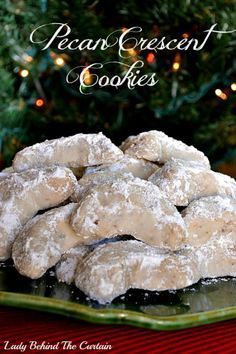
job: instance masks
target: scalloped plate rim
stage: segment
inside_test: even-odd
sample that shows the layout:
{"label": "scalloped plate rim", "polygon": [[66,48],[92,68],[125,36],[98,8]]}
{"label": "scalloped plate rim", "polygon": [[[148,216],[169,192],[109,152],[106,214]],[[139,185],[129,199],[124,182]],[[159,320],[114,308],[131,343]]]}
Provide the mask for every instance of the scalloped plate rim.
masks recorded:
{"label": "scalloped plate rim", "polygon": [[201,325],[213,323],[236,318],[236,306],[222,308],[217,310],[205,311],[197,313],[186,314],[167,316],[156,316],[130,310],[112,309],[96,309],[89,306],[63,300],[35,295],[31,295],[20,293],[16,293],[0,291],[0,305],[34,310],[61,315],[94,323],[107,324],[121,324],[157,330],[174,330],[195,327]]}

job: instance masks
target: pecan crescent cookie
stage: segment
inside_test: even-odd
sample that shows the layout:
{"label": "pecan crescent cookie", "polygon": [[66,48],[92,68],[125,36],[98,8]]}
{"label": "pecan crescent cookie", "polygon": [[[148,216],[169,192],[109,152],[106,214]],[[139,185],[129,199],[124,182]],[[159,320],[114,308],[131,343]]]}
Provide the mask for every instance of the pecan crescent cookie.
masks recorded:
{"label": "pecan crescent cookie", "polygon": [[54,207],[68,199],[74,190],[75,186],[77,182],[75,177],[71,171],[67,168],[59,167],[49,167],[41,170],[33,169],[20,173],[11,173],[6,178],[0,179],[0,260],[5,260],[9,258],[11,254],[11,248],[15,238],[25,223],[35,215],[38,211]]}
{"label": "pecan crescent cookie", "polygon": [[13,161],[13,167],[15,171],[23,171],[32,168],[45,168],[46,166],[59,165],[74,168],[84,166],[92,166],[110,162],[114,162],[122,158],[123,154],[121,150],[116,146],[105,136],[101,133],[97,134],[79,134],[69,137],[64,137],[57,139],[45,141],[26,148],[17,153]]}
{"label": "pecan crescent cookie", "polygon": [[65,206],[53,209],[41,215],[39,215],[31,219],[23,228],[17,237],[13,245],[12,256],[15,266],[19,273],[32,279],[36,279],[42,276],[48,269],[56,264],[64,253],[71,248],[79,244],[79,240],[69,223],[69,218],[72,212],[75,208],[76,204],[72,203]]}
{"label": "pecan crescent cookie", "polygon": [[131,136],[126,139],[120,146],[121,150],[127,154],[137,158],[145,159],[151,161],[155,161],[162,164],[166,162],[172,158],[176,158],[188,161],[195,161],[201,164],[207,168],[210,168],[209,160],[203,153],[192,146],[189,146],[180,141],[168,136],[164,133],[160,131],[151,130],[151,131],[141,133],[136,136]]}
{"label": "pecan crescent cookie", "polygon": [[185,161],[176,159],[171,159],[158,171],[151,176],[150,175],[149,181],[158,186],[170,202],[177,206],[187,206],[191,201],[207,196],[218,195],[235,198],[236,196],[236,183],[234,179],[226,175],[212,171],[213,170],[206,169],[197,163],[191,162],[186,163]]}
{"label": "pecan crescent cookie", "polygon": [[96,186],[89,192],[84,197],[80,202],[78,207],[72,215],[71,220],[71,224],[76,233],[84,240],[84,244],[92,244],[100,240],[120,235],[131,235],[138,239],[143,241],[150,245],[167,249],[176,250],[180,248],[184,245],[186,236],[186,229],[182,217],[174,206],[165,198],[159,188],[147,181],[136,178],[127,180],[117,179],[116,181]]}
{"label": "pecan crescent cookie", "polygon": [[222,236],[231,235],[236,240],[236,200],[228,197],[216,196],[211,196],[198,199],[193,201],[181,212],[187,229],[187,237],[186,244],[189,246],[199,247],[207,242],[212,238],[216,239]]}
{"label": "pecan crescent cookie", "polygon": [[184,254],[167,253],[149,246],[137,241],[121,241],[102,245],[98,247],[83,259],[76,271],[75,276],[75,283],[86,295],[102,304],[110,302],[119,295],[124,294],[129,288],[136,288],[148,290],[162,291],[169,289],[177,289],[186,287],[198,281],[200,277],[194,260]]}
{"label": "pecan crescent cookie", "polygon": [[111,164],[107,163],[99,166],[91,167],[87,167],[85,171],[85,175],[92,173],[101,172],[109,172],[116,173],[114,172],[123,173],[130,173],[135,177],[136,177],[147,180],[150,176],[160,168],[159,166],[149,161],[143,159],[139,159],[132,157],[128,155],[124,155],[122,159],[118,161]]}

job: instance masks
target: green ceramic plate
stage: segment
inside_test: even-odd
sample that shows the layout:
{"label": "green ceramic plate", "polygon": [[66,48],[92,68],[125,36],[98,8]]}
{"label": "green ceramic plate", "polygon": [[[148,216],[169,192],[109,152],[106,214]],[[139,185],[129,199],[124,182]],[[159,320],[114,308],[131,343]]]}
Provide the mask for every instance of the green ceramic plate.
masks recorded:
{"label": "green ceramic plate", "polygon": [[224,278],[209,280],[204,280],[188,288],[179,291],[151,292],[132,289],[123,296],[116,298],[111,305],[102,306],[90,300],[81,292],[73,286],[68,286],[57,281],[52,270],[43,277],[38,280],[30,280],[18,274],[11,263],[7,262],[5,263],[0,263],[0,305],[31,309],[59,314],[92,322],[110,324],[128,324],[136,326],[161,330],[171,330],[192,327],[204,324],[211,323],[228,319],[236,318],[236,278]]}

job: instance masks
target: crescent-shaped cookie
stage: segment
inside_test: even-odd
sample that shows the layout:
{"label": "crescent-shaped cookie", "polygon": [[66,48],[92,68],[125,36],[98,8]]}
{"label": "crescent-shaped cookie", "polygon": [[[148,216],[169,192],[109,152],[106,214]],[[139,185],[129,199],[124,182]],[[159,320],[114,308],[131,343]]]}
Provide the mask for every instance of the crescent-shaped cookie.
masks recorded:
{"label": "crescent-shaped cookie", "polygon": [[86,174],[79,180],[70,198],[72,202],[79,202],[84,197],[87,192],[91,191],[97,186],[103,185],[114,182],[119,179],[122,179],[128,181],[135,178],[133,176],[131,173],[128,173],[124,174],[120,172],[106,171],[103,171],[103,170],[98,172]]}
{"label": "crescent-shaped cookie", "polygon": [[182,218],[175,207],[163,196],[158,187],[147,181],[136,178],[127,180],[117,179],[116,181],[96,186],[85,195],[80,202],[78,207],[72,215],[71,224],[75,231],[84,242],[84,244],[92,244],[100,240],[120,235],[131,235],[151,245],[167,249],[176,250],[183,246],[185,239],[186,229]]}
{"label": "crescent-shaped cookie", "polygon": [[151,130],[151,131],[141,133],[136,136],[130,136],[122,143],[120,147],[125,153],[134,157],[156,162],[160,163],[164,163],[172,158],[176,158],[185,160],[190,161],[196,161],[201,164],[207,168],[211,167],[210,166],[208,159],[203,153],[192,146],[189,146],[180,141],[167,136],[166,134],[160,131]]}
{"label": "crescent-shaped cookie", "polygon": [[169,200],[176,206],[186,206],[193,200],[206,196],[218,195],[227,196],[234,198],[236,197],[236,183],[234,179],[226,175],[212,171],[213,170],[206,169],[197,163],[191,162],[186,163],[182,160],[172,159],[165,164],[161,169],[148,178],[153,184],[157,185],[167,198]]}
{"label": "crescent-shaped cookie", "polygon": [[19,273],[32,279],[36,279],[42,276],[48,269],[56,264],[64,253],[71,248],[76,246],[79,242],[78,238],[69,224],[69,219],[72,212],[75,208],[76,204],[72,203],[65,206],[53,209],[41,215],[36,216],[27,223],[20,232],[13,245],[12,252],[12,256],[15,266]]}
{"label": "crescent-shaped cookie", "polygon": [[24,224],[40,210],[48,209],[57,205],[68,199],[72,193],[77,182],[73,174],[68,168],[58,167],[51,167],[41,170],[32,169],[21,173],[10,173],[6,178],[0,179],[0,260],[4,260],[10,257],[12,244],[16,236]]}
{"label": "crescent-shaped cookie", "polygon": [[31,168],[42,168],[53,165],[60,165],[74,168],[84,166],[90,166],[114,162],[122,158],[123,154],[120,149],[113,144],[110,139],[109,139],[101,133],[97,134],[79,134],[69,137],[64,137],[57,139],[45,141],[26,148],[17,153],[13,161],[13,166],[15,171],[22,171]]}
{"label": "crescent-shaped cookie", "polygon": [[191,258],[195,258],[197,263],[201,278],[210,278],[230,276],[236,277],[236,239],[235,234],[229,233],[230,234],[217,235],[217,237],[213,237],[207,242],[201,246],[197,248],[192,248],[192,254]]}
{"label": "crescent-shaped cookie", "polygon": [[153,173],[157,171],[160,167],[152,162],[141,159],[134,158],[130,156],[126,155],[124,155],[122,159],[118,161],[111,164],[107,164],[107,163],[99,166],[91,167],[87,167],[85,171],[85,175],[92,173],[102,172],[123,173],[130,173],[135,177],[136,177],[147,180]]}
{"label": "crescent-shaped cookie", "polygon": [[184,288],[198,281],[200,276],[195,261],[184,254],[164,253],[159,250],[137,241],[120,241],[122,242],[109,243],[98,247],[83,259],[76,271],[75,278],[75,282],[76,286],[92,299],[96,300],[102,304],[110,302],[119,295],[124,294],[129,288],[136,288],[157,291]]}
{"label": "crescent-shaped cookie", "polygon": [[187,239],[186,244],[192,246],[200,246],[206,243],[210,238],[217,238],[223,235],[232,235],[235,239],[236,243],[236,200],[228,197],[215,196],[211,196],[198,199],[193,201],[181,212],[187,229]]}

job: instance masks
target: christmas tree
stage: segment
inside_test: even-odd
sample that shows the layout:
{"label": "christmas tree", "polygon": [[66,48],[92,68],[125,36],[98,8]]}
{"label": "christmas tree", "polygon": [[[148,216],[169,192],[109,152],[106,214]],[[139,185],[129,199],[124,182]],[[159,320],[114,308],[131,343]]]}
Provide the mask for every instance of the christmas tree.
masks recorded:
{"label": "christmas tree", "polygon": [[[30,34],[36,27],[48,23],[67,23],[71,29],[70,39],[104,38],[110,33],[117,30],[121,31],[134,26],[140,26],[143,30],[142,37],[151,38],[166,36],[172,38],[196,38],[217,22],[217,29],[228,31],[235,29],[236,4],[234,0],[205,1],[189,0],[172,1],[148,0],[144,1],[124,0],[118,1],[100,0],[90,1],[86,0],[60,1],[7,0],[0,2],[1,31],[0,36],[0,73],[1,77],[0,102],[0,142],[2,167],[10,164],[14,154],[25,146],[46,139],[74,134],[80,132],[103,132],[118,144],[128,135],[152,129],[161,130],[169,135],[195,146],[207,154],[215,168],[235,176],[236,114],[236,68],[235,53],[236,33],[211,36],[204,50],[200,51],[140,51],[131,49],[126,62],[130,64],[140,59],[146,64],[142,70],[146,73],[156,72],[160,81],[154,86],[135,87],[132,91],[125,84],[117,89],[107,86],[93,88],[91,95],[83,95],[74,87],[67,84],[65,78],[70,69],[79,66],[87,66],[93,62],[119,61],[116,47],[105,51],[99,50],[59,50],[55,41],[48,49],[43,51],[29,40]],[[109,76],[116,74],[123,75],[124,66],[109,66]],[[86,81],[91,82],[94,74],[87,69]],[[44,35],[49,35],[45,26]]]}

